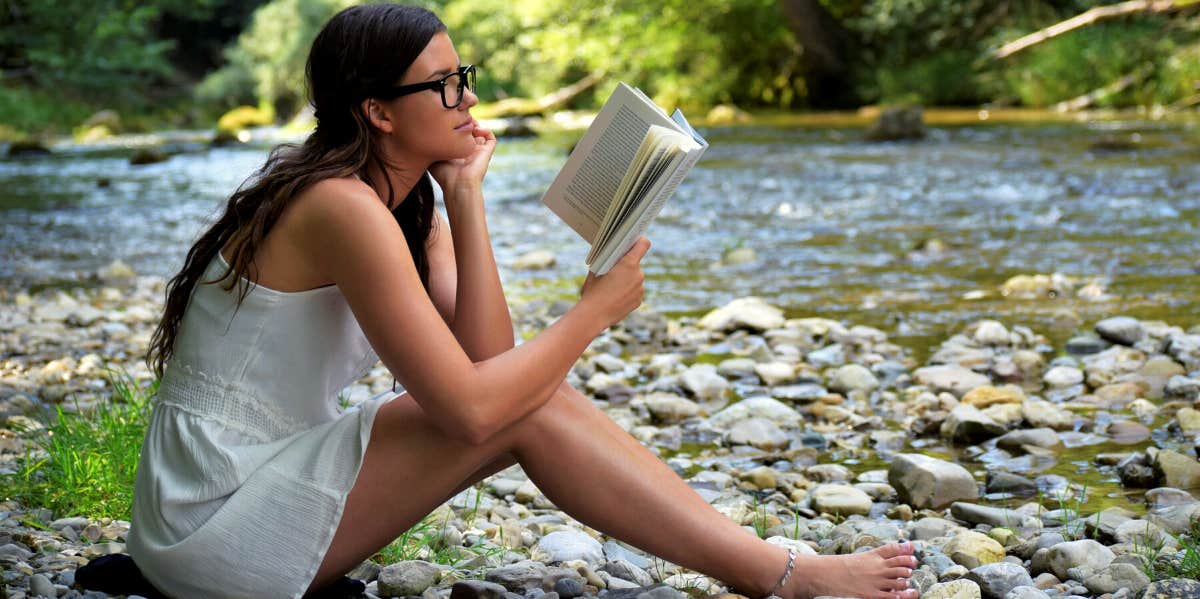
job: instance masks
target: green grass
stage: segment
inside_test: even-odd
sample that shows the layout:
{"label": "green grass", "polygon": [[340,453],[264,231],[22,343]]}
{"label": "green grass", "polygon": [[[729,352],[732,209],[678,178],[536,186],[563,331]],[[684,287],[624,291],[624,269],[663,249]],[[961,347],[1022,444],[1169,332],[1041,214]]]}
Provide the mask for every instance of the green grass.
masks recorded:
{"label": "green grass", "polygon": [[[391,543],[372,556],[371,560],[381,565],[386,565],[402,561],[421,559],[435,563],[449,566],[456,571],[461,571],[464,563],[476,557],[489,558],[507,550],[503,545],[503,533],[501,528],[497,544],[482,543],[471,546],[449,546],[442,541],[449,525],[449,513],[439,520],[437,511],[427,516]],[[482,482],[475,486],[475,504],[464,516],[465,525],[470,528],[478,514],[479,504],[482,493]]]}
{"label": "green grass", "polygon": [[[9,496],[28,506],[50,508],[56,517],[77,516],[96,518],[104,516],[126,520],[130,518],[134,478],[150,410],[149,399],[157,389],[157,382],[147,388],[139,388],[129,375],[108,370],[107,377],[114,392],[110,401],[99,401],[94,411],[84,414],[66,412],[57,405],[53,419],[42,417],[42,429],[17,427],[28,443],[25,456],[17,472],[4,476],[3,482]],[[47,455],[35,455],[30,446],[40,447]]]}
{"label": "green grass", "polygon": [[1147,524],[1146,535],[1142,538],[1135,538],[1133,544],[1133,553],[1140,558],[1144,573],[1153,581],[1176,577],[1195,579],[1200,579],[1200,521],[1194,521],[1189,530],[1179,535],[1172,535],[1179,544],[1182,554],[1181,559],[1175,560],[1161,554],[1166,543],[1165,538],[1159,536],[1152,538],[1150,526]]}

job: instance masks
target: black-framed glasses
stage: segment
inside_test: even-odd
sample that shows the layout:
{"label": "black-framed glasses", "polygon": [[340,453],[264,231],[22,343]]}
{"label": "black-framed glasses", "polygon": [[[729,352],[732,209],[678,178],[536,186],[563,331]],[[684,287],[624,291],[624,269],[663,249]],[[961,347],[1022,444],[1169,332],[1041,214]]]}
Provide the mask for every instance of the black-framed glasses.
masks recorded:
{"label": "black-framed glasses", "polygon": [[457,108],[462,102],[465,96],[465,90],[469,89],[473,92],[476,88],[476,69],[474,65],[465,65],[459,67],[456,71],[438,80],[414,84],[397,86],[385,90],[375,95],[379,100],[389,100],[406,95],[427,90],[439,90],[444,108],[450,109]]}

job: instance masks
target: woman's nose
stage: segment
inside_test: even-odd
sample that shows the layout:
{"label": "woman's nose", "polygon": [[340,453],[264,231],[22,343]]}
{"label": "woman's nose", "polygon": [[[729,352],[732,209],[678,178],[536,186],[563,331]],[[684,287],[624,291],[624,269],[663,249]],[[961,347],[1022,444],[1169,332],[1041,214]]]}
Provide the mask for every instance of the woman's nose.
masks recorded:
{"label": "woman's nose", "polygon": [[479,98],[471,88],[464,87],[464,96],[460,108],[467,109],[479,103]]}

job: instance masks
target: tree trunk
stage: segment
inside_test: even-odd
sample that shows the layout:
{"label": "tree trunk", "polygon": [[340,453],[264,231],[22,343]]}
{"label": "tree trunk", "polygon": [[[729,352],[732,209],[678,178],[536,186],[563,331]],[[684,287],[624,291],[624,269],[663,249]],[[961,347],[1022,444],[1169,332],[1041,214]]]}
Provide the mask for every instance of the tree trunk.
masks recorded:
{"label": "tree trunk", "polygon": [[854,89],[854,73],[857,69],[856,46],[852,37],[830,13],[816,0],[780,0],[780,7],[789,27],[802,47],[802,60],[809,105],[818,108],[841,108],[858,105]]}

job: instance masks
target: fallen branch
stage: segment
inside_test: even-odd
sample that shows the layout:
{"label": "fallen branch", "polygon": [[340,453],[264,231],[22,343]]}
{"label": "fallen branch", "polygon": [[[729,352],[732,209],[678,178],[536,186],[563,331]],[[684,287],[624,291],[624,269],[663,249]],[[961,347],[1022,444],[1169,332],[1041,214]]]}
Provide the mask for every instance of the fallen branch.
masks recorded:
{"label": "fallen branch", "polygon": [[478,115],[484,118],[495,118],[515,116],[529,116],[547,113],[564,105],[576,96],[597,84],[602,78],[602,73],[594,72],[575,82],[537,99],[523,98],[507,98],[485,106],[481,106],[476,111]]}
{"label": "fallen branch", "polygon": [[1154,71],[1154,64],[1146,63],[1115,81],[1107,85],[1072,99],[1057,103],[1053,108],[1059,112],[1071,112],[1083,109],[1102,99],[1121,92],[1151,75]]}
{"label": "fallen branch", "polygon": [[1172,12],[1192,6],[1200,5],[1200,0],[1132,0],[1116,4],[1092,8],[1080,14],[1005,44],[998,49],[990,53],[989,57],[996,60],[1003,59],[1037,44],[1099,21],[1137,13],[1153,13],[1158,14]]}

